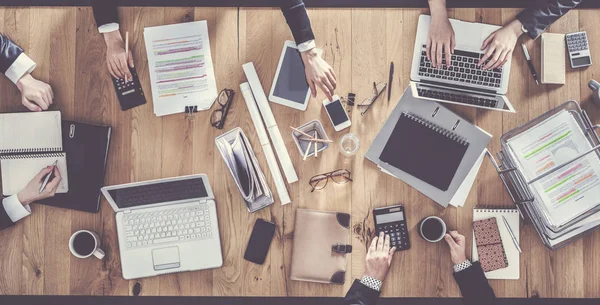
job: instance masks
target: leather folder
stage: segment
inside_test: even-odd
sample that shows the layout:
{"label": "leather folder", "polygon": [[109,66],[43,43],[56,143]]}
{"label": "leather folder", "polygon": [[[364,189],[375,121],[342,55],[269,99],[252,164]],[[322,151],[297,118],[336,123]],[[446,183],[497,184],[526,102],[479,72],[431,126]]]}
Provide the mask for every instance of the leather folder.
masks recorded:
{"label": "leather folder", "polygon": [[344,284],[347,264],[347,254],[353,252],[350,243],[350,215],[346,213],[298,209],[296,215],[290,280],[305,281],[323,283]]}

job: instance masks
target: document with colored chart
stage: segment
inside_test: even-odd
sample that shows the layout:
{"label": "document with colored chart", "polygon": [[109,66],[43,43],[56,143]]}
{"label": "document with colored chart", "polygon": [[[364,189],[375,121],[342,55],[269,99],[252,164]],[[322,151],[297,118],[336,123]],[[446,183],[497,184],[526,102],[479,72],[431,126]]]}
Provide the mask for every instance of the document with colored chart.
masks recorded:
{"label": "document with colored chart", "polygon": [[[588,141],[581,127],[570,112],[563,110],[522,134],[508,141],[508,144],[516,155],[520,168],[525,174],[528,181],[533,179],[571,160],[593,148],[592,144]],[[556,226],[560,226],[589,211],[600,203],[600,159],[596,153],[591,153],[531,185],[540,197],[552,223]]]}
{"label": "document with colored chart", "polygon": [[197,110],[206,110],[210,108],[218,95],[211,54],[207,22],[203,21],[193,22],[144,28],[144,36],[147,52],[155,115],[160,116],[184,112],[187,106],[197,106]]}

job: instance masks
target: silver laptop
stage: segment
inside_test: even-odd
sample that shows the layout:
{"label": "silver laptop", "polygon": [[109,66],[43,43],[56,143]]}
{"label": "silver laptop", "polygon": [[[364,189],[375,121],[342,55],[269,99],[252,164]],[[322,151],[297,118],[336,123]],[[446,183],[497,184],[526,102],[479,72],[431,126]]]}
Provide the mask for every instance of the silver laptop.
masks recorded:
{"label": "silver laptop", "polygon": [[431,17],[427,15],[421,15],[419,18],[412,65],[411,70],[411,90],[414,97],[436,101],[498,111],[515,112],[514,108],[505,96],[508,88],[512,57],[508,60],[504,67],[491,70],[484,70],[477,66],[480,58],[485,54],[485,50],[481,50],[482,43],[491,33],[500,28],[500,26],[460,21],[461,20],[450,19],[455,35],[456,47],[451,59],[451,65],[447,66],[444,58],[442,69],[433,68],[426,56],[426,45]]}
{"label": "silver laptop", "polygon": [[116,213],[116,220],[123,278],[128,279],[147,277],[168,273],[216,268],[223,264],[215,201],[207,176],[203,174],[103,187],[102,192]]}

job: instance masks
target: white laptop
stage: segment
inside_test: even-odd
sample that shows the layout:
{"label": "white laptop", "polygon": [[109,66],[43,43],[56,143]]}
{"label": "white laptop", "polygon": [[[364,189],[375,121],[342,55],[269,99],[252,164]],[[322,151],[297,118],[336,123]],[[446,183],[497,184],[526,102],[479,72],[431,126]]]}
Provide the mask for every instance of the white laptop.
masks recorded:
{"label": "white laptop", "polygon": [[154,276],[168,273],[216,268],[223,264],[215,201],[207,176],[203,174],[103,187],[101,191],[116,213],[116,220],[123,278],[130,279]]}
{"label": "white laptop", "polygon": [[433,68],[431,62],[427,59],[425,51],[431,17],[427,15],[420,15],[418,24],[411,70],[411,90],[414,97],[436,101],[498,111],[515,112],[514,108],[505,96],[508,88],[512,57],[507,61],[503,68],[484,70],[477,66],[480,58],[485,54],[485,50],[481,50],[482,43],[491,33],[500,28],[500,26],[449,19],[455,33],[455,51],[451,58],[452,64],[449,66],[444,64],[441,69]]}

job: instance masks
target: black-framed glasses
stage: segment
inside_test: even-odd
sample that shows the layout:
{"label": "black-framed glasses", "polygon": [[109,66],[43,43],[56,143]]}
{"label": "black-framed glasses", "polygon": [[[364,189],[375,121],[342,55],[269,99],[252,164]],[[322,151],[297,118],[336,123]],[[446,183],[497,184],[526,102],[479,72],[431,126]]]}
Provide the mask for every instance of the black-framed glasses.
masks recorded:
{"label": "black-framed glasses", "polygon": [[373,97],[365,99],[359,105],[358,103],[358,108],[361,114],[362,115],[363,115],[370,109],[372,105],[382,94],[385,90],[387,86],[387,83],[381,83],[375,84],[377,83],[373,82]]}
{"label": "black-framed glasses", "polygon": [[329,180],[330,179],[339,184],[344,184],[352,181],[350,171],[344,169],[340,169],[327,173],[321,174],[314,176],[310,179],[309,183],[312,188],[311,192],[325,188]]}
{"label": "black-framed glasses", "polygon": [[235,91],[231,89],[223,89],[219,94],[215,101],[217,102],[219,108],[213,111],[210,118],[211,127],[212,126],[218,129],[223,129],[225,122],[235,94]]}

